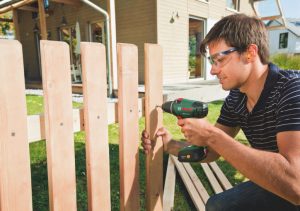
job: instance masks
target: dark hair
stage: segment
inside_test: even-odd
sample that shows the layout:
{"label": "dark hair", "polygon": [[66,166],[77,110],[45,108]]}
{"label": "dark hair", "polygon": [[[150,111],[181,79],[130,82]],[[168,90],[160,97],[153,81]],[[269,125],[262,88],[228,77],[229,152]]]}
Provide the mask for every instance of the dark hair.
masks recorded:
{"label": "dark hair", "polygon": [[223,18],[214,25],[200,45],[200,51],[202,55],[206,55],[206,47],[211,43],[216,42],[222,40],[229,46],[236,47],[240,53],[245,52],[250,44],[255,44],[258,48],[258,52],[260,59],[263,64],[267,64],[269,61],[269,53],[268,38],[267,31],[263,22],[257,18],[248,16],[244,14],[233,14],[235,15],[230,15]]}

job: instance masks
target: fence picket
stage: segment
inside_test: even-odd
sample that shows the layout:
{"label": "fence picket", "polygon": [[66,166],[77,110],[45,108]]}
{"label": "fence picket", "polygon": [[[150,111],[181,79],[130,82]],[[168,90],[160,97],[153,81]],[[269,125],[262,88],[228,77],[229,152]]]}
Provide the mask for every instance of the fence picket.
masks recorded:
{"label": "fence picket", "polygon": [[159,45],[153,44],[145,44],[145,94],[145,117],[146,129],[150,135],[150,139],[155,142],[153,150],[150,154],[147,155],[146,164],[146,181],[147,191],[146,198],[147,210],[151,211],[154,210],[162,210],[163,204],[162,202],[163,198],[163,144],[160,136],[158,139],[155,135],[157,131],[162,125],[163,118],[162,114],[162,110],[157,107],[157,105],[161,105],[163,101],[162,84],[162,49]]}
{"label": "fence picket", "polygon": [[138,103],[138,55],[137,46],[130,44],[119,44],[117,45],[118,59],[118,96],[119,100],[118,105],[118,109],[120,133],[119,143],[120,151],[120,210],[126,210],[131,211],[136,210],[140,210],[139,173],[139,146]]}
{"label": "fence picket", "polygon": [[24,77],[23,58],[21,44],[17,41],[0,40],[0,91],[1,95],[0,102],[0,211],[17,211],[21,210],[28,211],[32,210],[31,176],[30,169],[30,164],[29,147],[27,139],[27,120],[25,94],[25,84]]}
{"label": "fence picket", "polygon": [[75,166],[75,159],[73,134],[72,100],[70,62],[69,47],[65,42],[49,41],[41,40],[41,56],[43,79],[45,123],[45,127],[47,154],[48,178],[49,185],[50,211],[67,210],[73,211],[76,210],[76,189]]}
{"label": "fence picket", "polygon": [[82,67],[84,103],[84,117],[86,136],[86,148],[88,192],[88,206],[90,211],[105,210],[111,210],[110,189],[110,177],[109,154],[108,134],[107,115],[107,93],[106,70],[106,62],[105,49],[104,45],[96,43],[85,43],[81,42],[82,63]]}

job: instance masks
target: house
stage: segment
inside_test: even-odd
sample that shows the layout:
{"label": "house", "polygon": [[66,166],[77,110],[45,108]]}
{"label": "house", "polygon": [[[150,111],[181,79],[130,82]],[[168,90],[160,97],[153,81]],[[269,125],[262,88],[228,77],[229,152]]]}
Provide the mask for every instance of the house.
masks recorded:
{"label": "house", "polygon": [[[300,19],[291,18],[287,18],[285,22],[286,22],[286,27],[283,29],[269,30],[270,53],[271,55],[274,54],[284,53],[291,54],[300,54]],[[275,20],[276,21],[269,21],[267,25],[270,26],[276,26],[280,24],[279,22]]]}
{"label": "house", "polygon": [[[159,43],[163,48],[163,78],[164,84],[182,82],[199,78],[206,80],[215,79],[210,74],[210,63],[198,53],[198,45],[212,26],[222,17],[239,12],[247,14],[255,15],[250,1],[232,0],[120,0],[116,1],[113,9],[110,4],[115,0],[91,0],[92,3],[106,10],[110,10],[109,15],[115,12],[116,42],[131,43],[138,46],[139,54],[139,83],[144,84],[144,43]],[[27,84],[34,81],[41,82],[39,47],[39,41],[42,35],[43,39],[67,41],[70,45],[71,61],[71,68],[79,74],[73,78],[73,83],[80,83],[80,57],[78,50],[78,41],[89,41],[107,43],[105,31],[105,17],[96,10],[87,5],[83,0],[0,0],[0,14],[13,8],[14,21],[17,26],[18,38],[23,45],[25,73]],[[115,76],[112,76],[114,89],[118,88]],[[112,64],[112,74],[115,75],[116,69]],[[45,14],[41,8],[45,8]]]}

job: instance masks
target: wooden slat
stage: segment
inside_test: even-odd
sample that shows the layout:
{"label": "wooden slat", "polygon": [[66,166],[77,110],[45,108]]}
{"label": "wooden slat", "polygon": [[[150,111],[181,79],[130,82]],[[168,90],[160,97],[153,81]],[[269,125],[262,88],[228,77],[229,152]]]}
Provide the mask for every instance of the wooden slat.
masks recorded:
{"label": "wooden slat", "polygon": [[22,48],[19,42],[15,41],[0,40],[0,90],[1,94],[0,103],[0,184],[0,210],[5,211],[16,211],[21,210],[28,211],[32,210],[31,182],[30,167],[29,146],[27,140],[26,106],[25,95],[25,87],[23,61]]}
{"label": "wooden slat", "polygon": [[199,178],[189,163],[183,163],[183,165],[191,179],[194,185],[201,197],[203,202],[206,203],[209,197],[209,195],[206,190],[202,183],[201,182]]}
{"label": "wooden slat", "polygon": [[205,210],[204,202],[202,200],[193,183],[191,179],[183,166],[183,164],[178,161],[177,157],[175,157],[172,155],[170,155],[172,159],[175,164],[178,171],[190,195],[197,210]]}
{"label": "wooden slat", "polygon": [[19,1],[15,3],[8,6],[4,7],[0,9],[0,14],[2,14],[11,10],[16,9],[25,5],[35,2],[37,0],[22,0],[20,1]]}
{"label": "wooden slat", "polygon": [[90,211],[103,210],[111,210],[110,189],[110,176],[109,153],[108,133],[107,116],[107,95],[106,66],[106,62],[105,49],[104,45],[96,43],[85,43],[81,42],[82,66],[82,78],[84,101],[84,108],[86,139],[86,158],[88,190],[88,207]]}
{"label": "wooden slat", "polygon": [[80,6],[82,4],[80,0],[50,0],[53,2],[59,3],[66,4],[74,6]]}
{"label": "wooden slat", "polygon": [[232,186],[231,184],[226,177],[219,167],[216,163],[217,162],[213,162],[209,163],[209,165],[213,171],[219,181],[219,183],[223,186],[221,187],[225,190],[227,190],[233,187]]}
{"label": "wooden slat", "polygon": [[51,211],[62,210],[76,210],[76,188],[74,144],[72,122],[72,106],[70,60],[69,47],[66,43],[54,41],[41,41],[41,57],[43,76],[44,104],[45,116],[45,126],[47,157],[48,175],[49,187],[49,202]]}
{"label": "wooden slat", "polygon": [[44,6],[44,0],[38,0],[39,16],[40,27],[41,35],[41,39],[43,40],[47,40],[47,33],[46,16]]}
{"label": "wooden slat", "polygon": [[273,16],[267,16],[259,18],[263,21],[266,20],[274,20],[278,19],[282,17],[282,15],[277,15]]}
{"label": "wooden slat", "polygon": [[162,49],[159,45],[151,44],[145,44],[144,49],[145,47],[145,116],[146,130],[150,134],[150,138],[153,143],[153,150],[147,155],[146,162],[146,206],[148,211],[157,210],[162,210],[163,186],[163,144],[160,136],[158,139],[155,135],[157,131],[162,125],[162,110],[156,106],[163,104],[162,83],[163,85],[162,76]]}
{"label": "wooden slat", "polygon": [[18,19],[18,12],[15,8],[13,11],[13,21],[15,33],[15,39],[19,41],[20,41],[20,29]]}
{"label": "wooden slat", "polygon": [[224,191],[223,190],[219,183],[218,182],[210,168],[207,163],[201,163],[201,165],[211,185],[215,193],[219,193]]}
{"label": "wooden slat", "polygon": [[[40,139],[45,139],[45,132],[44,125],[43,114],[39,114],[41,115],[33,115],[27,116],[28,134],[28,139],[29,143],[30,143],[42,140]],[[83,109],[73,109],[73,132],[77,132],[85,130],[84,129],[84,118]],[[111,124],[116,123],[118,122],[117,115],[117,103],[107,103],[107,107],[108,115],[107,124]],[[144,114],[144,101],[141,99],[138,100],[138,105],[139,117],[142,117]]]}
{"label": "wooden slat", "polygon": [[120,210],[126,210],[131,211],[140,209],[139,176],[139,138],[138,115],[138,53],[137,46],[130,44],[117,44],[118,60],[118,80],[119,87],[118,92],[119,98],[118,109],[120,137],[119,139],[120,143],[120,184]]}
{"label": "wooden slat", "polygon": [[167,169],[165,181],[163,199],[163,211],[171,211],[173,210],[174,202],[176,176],[176,172],[174,162],[173,162],[171,157],[169,156],[168,160],[168,164]]}

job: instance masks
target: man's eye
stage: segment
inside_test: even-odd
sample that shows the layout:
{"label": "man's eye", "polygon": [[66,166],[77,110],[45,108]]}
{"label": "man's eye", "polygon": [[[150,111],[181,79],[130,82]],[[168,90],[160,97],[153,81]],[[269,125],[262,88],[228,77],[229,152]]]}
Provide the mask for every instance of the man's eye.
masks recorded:
{"label": "man's eye", "polygon": [[220,63],[224,60],[223,56],[222,58],[218,58],[217,61],[219,63]]}

